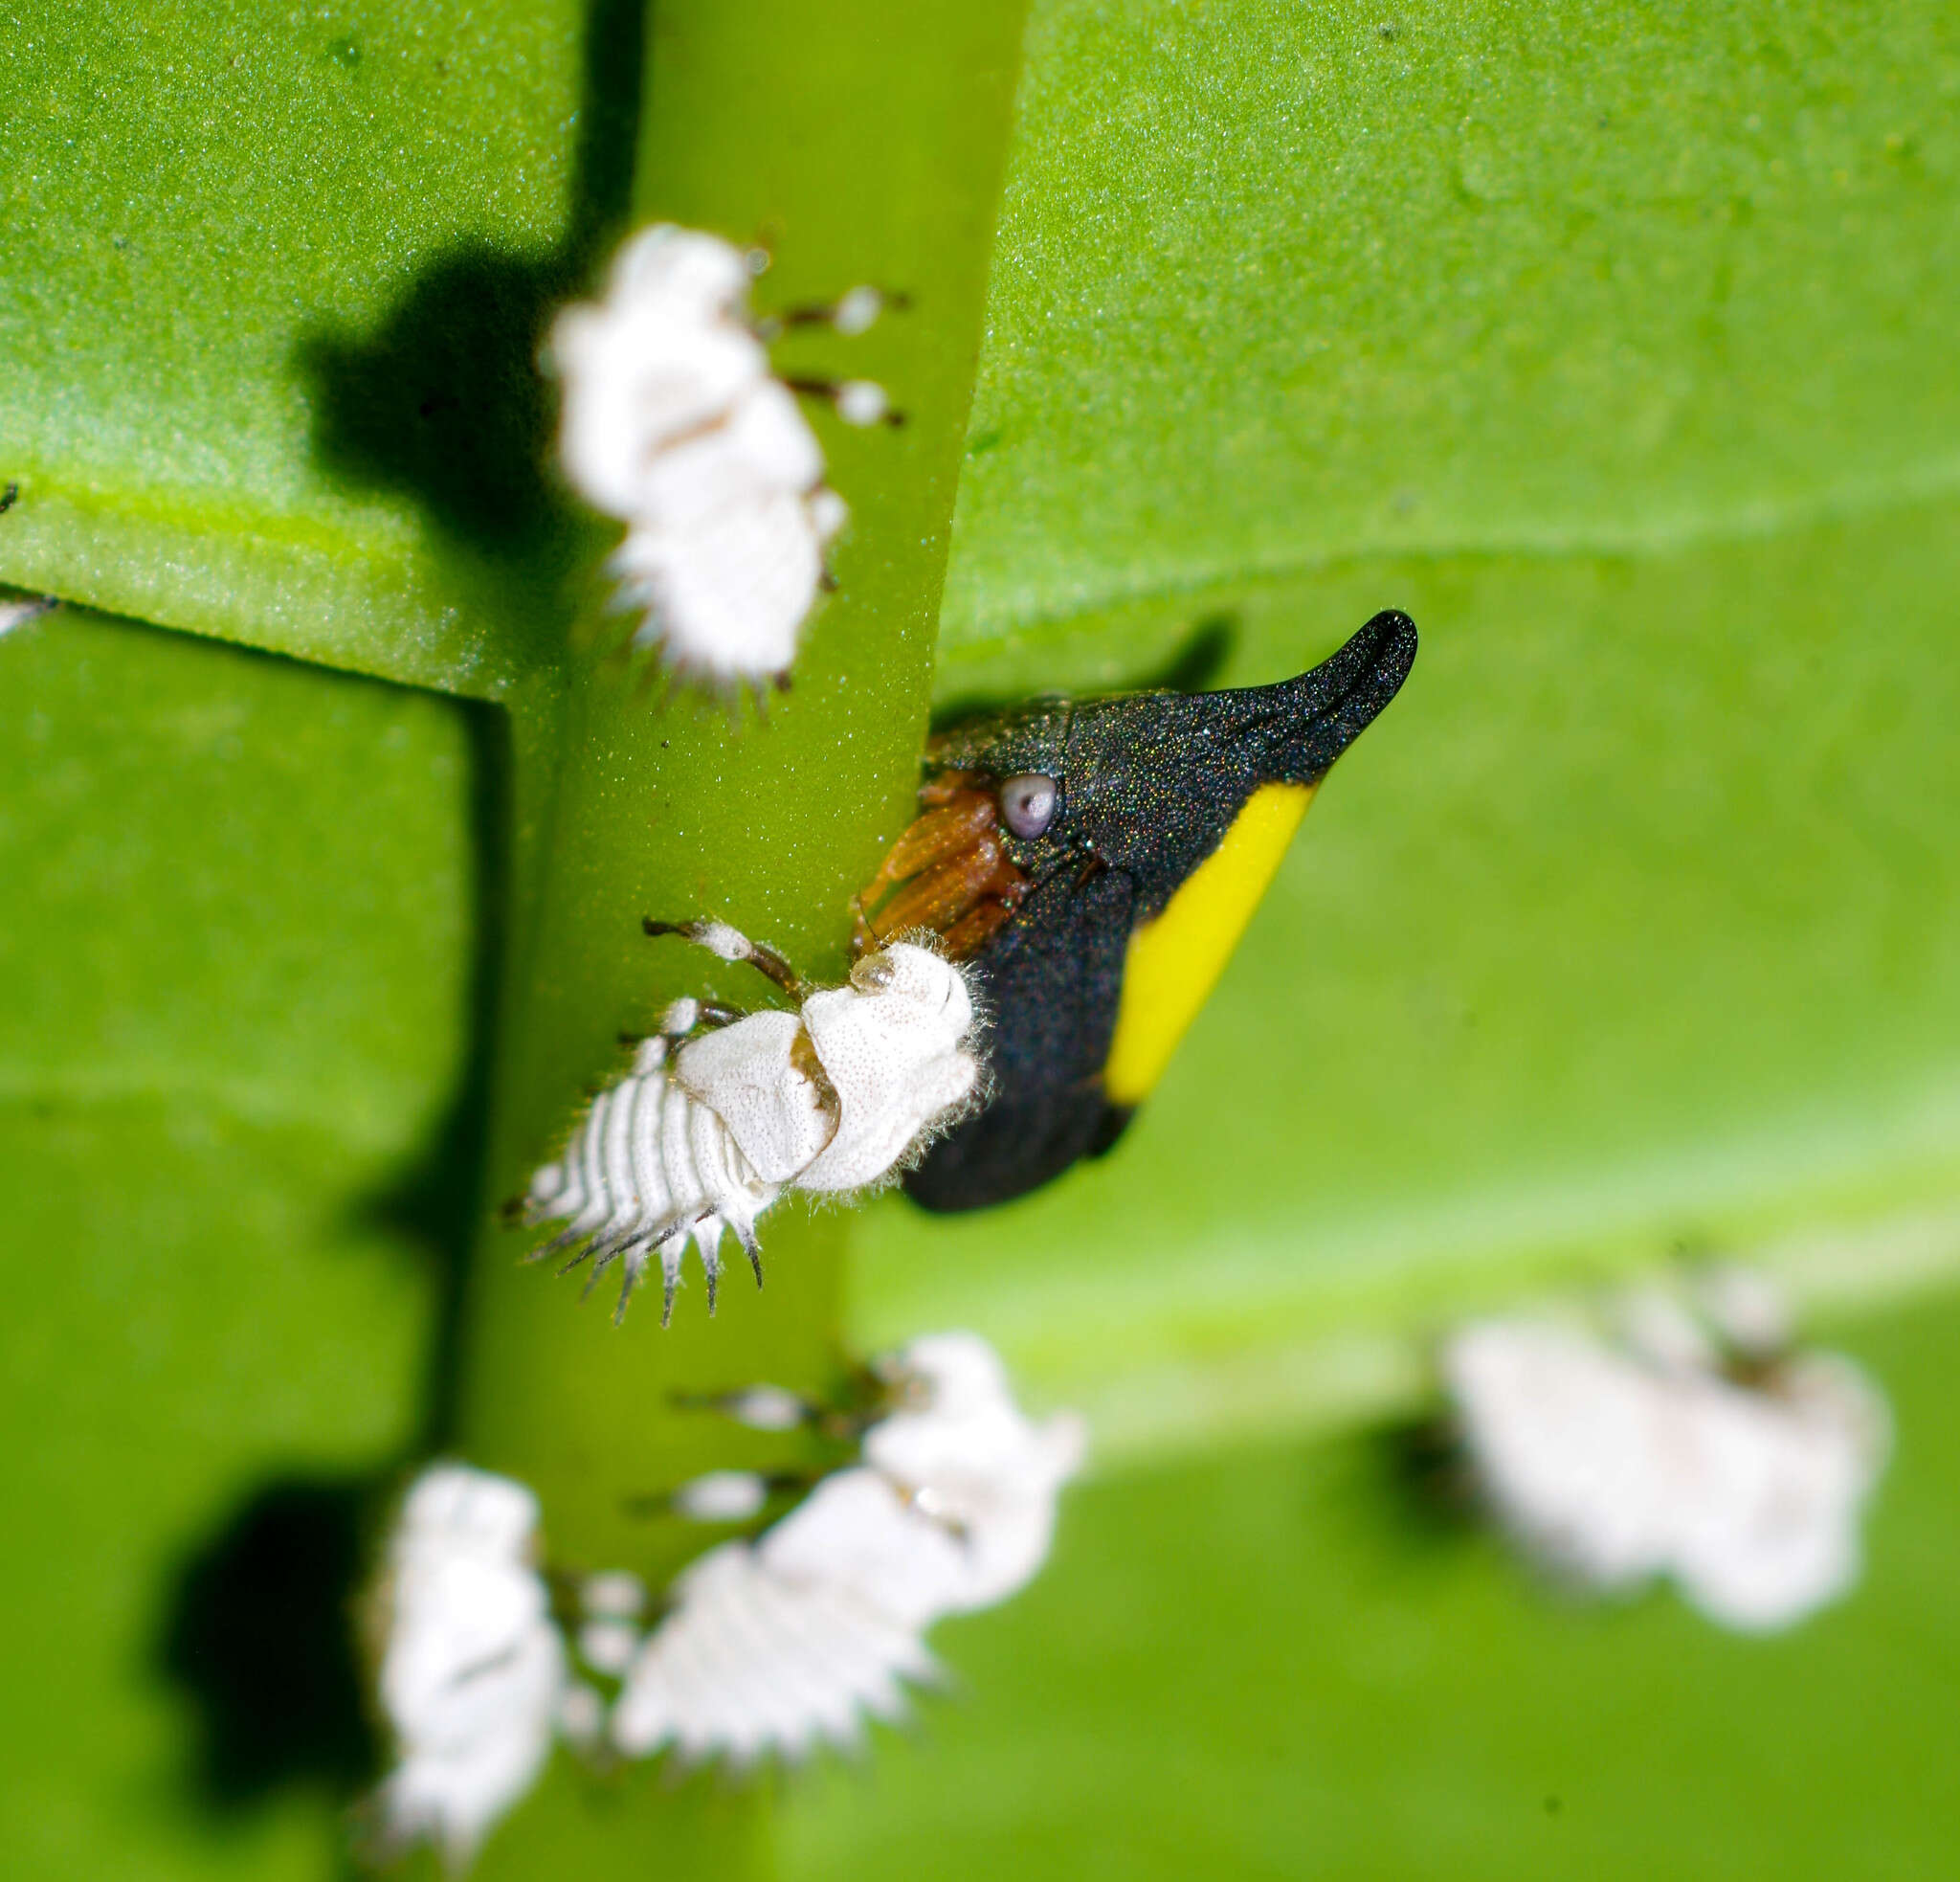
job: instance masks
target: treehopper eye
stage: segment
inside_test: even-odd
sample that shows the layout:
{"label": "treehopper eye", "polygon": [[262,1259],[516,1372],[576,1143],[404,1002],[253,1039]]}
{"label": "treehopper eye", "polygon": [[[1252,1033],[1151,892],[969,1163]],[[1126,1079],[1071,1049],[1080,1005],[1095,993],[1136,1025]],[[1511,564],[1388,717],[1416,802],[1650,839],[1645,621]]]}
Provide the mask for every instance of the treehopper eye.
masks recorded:
{"label": "treehopper eye", "polygon": [[1024,1194],[1115,1143],[1216,981],[1277,869],[1321,778],[1395,695],[1415,658],[1416,629],[1406,614],[1381,612],[1326,661],[1289,682],[1199,694],[1142,693],[1081,701],[1049,700],[958,726],[928,746],[920,812],[858,899],[858,950],[922,928],[932,930],[948,958],[969,961],[977,997],[991,1019],[991,1094],[983,1107],[939,1140],[903,1180],[914,1199],[938,1212],[978,1208]]}

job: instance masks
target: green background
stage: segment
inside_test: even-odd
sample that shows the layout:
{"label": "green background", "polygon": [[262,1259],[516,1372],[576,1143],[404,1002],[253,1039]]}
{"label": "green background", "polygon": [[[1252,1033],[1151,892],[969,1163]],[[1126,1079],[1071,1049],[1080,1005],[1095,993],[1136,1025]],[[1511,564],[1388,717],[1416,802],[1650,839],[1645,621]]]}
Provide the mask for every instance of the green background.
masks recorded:
{"label": "green background", "polygon": [[[572,1544],[678,1561],[690,1536],[617,1532],[615,1490],[772,1453],[666,1416],[660,1386],[756,1370],[817,1383],[858,1352],[936,1326],[975,1325],[1003,1345],[1032,1399],[1091,1412],[1100,1474],[1070,1498],[1054,1566],[1018,1602],[934,1636],[960,1680],[866,1761],[752,1790],[555,1773],[492,1843],[482,1873],[1111,1874],[1940,1873],[1950,1843],[1960,1425],[1949,1409],[1960,1216],[1954,600],[1960,579],[1960,23],[1938,6],[1350,7],[1044,1],[1016,6],[572,6],[203,4],[11,16],[0,43],[0,580],[81,602],[0,640],[0,1135],[12,1674],[0,1718],[0,1845],[23,1876],[331,1876],[367,1753],[339,1608],[392,1473],[437,1441],[534,1476]],[[1207,649],[1227,684],[1296,672],[1384,605],[1412,611],[1425,646],[1406,693],[1336,773],[1214,1000],[1120,1152],[1022,1205],[946,1223],[886,1198],[857,1218],[769,1218],[770,1289],[611,1327],[478,1227],[630,1026],[695,975],[634,942],[637,914],[707,898],[828,972],[849,893],[897,825],[926,705],[1145,681]],[[1383,1435],[1425,1407],[1427,1343],[1458,1312],[1665,1262],[1685,1249],[1764,1259],[1891,1393],[1902,1435],[1859,1595],[1784,1640],[1726,1639],[1664,1594],[1606,1613],[1566,1608],[1414,1494]],[[915,311],[851,345],[813,335],[795,363],[885,379],[915,422],[870,437],[817,421],[856,522],[791,698],[755,715],[644,697],[586,649],[605,536],[552,482],[536,338],[636,214],[769,241],[771,306],[871,279],[913,291]]]}

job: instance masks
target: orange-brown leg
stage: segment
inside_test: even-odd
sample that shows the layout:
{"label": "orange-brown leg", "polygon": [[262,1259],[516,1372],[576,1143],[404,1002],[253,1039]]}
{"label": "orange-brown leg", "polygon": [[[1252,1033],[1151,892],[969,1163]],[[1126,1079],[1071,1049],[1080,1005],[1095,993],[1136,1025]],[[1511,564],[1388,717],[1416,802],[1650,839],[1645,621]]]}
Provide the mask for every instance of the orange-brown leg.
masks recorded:
{"label": "orange-brown leg", "polygon": [[997,827],[997,809],[991,797],[965,791],[944,804],[915,819],[899,838],[858,900],[871,907],[887,889],[932,867],[988,836]]}
{"label": "orange-brown leg", "polygon": [[922,927],[943,935],[984,899],[1015,893],[1025,882],[996,839],[988,835],[958,855],[951,856],[902,885],[887,904],[869,918],[873,932],[881,939]]}
{"label": "orange-brown leg", "polygon": [[1007,900],[988,899],[980,903],[942,936],[941,949],[947,958],[955,961],[964,960],[975,952],[1013,917],[1013,906]]}
{"label": "orange-brown leg", "polygon": [[899,838],[871,882],[854,901],[853,952],[861,956],[892,936],[923,928],[943,937],[950,958],[961,958],[976,950],[1009,919],[1028,886],[998,835],[996,780],[977,773],[948,772],[927,780],[919,793],[922,813]]}

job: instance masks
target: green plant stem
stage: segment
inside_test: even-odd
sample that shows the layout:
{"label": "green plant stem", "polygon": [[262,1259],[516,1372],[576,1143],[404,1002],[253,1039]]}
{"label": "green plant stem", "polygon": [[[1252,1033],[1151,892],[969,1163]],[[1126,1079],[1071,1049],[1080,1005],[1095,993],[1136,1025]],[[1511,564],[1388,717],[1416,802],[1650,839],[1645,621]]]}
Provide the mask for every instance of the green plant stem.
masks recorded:
{"label": "green plant stem", "polygon": [[[718,915],[780,948],[814,978],[840,975],[852,896],[910,814],[955,481],[978,347],[988,258],[1018,55],[1019,4],[930,11],[874,0],[731,9],[702,1],[657,10],[635,203],[638,214],[768,244],[774,262],[756,293],[757,310],[824,301],[866,280],[908,298],[860,339],[818,329],[778,347],[784,370],[878,379],[906,415],[903,427],[856,433],[816,413],[832,479],[853,513],[833,558],[838,586],[814,615],[791,692],[739,709],[679,691],[657,699],[603,652],[581,661],[567,702],[555,774],[521,727],[515,788],[520,821],[542,793],[551,799],[534,918],[516,910],[507,1042],[499,1072],[492,1199],[517,1193],[570,1123],[582,1090],[622,1067],[618,1033],[649,1030],[667,999],[692,990],[756,1006],[768,989],[676,940],[645,939],[641,916]],[[529,1482],[543,1497],[550,1557],[568,1568],[633,1567],[657,1588],[715,1533],[631,1512],[632,1503],[709,1468],[796,1462],[804,1441],[749,1433],[673,1402],[674,1393],[768,1379],[821,1392],[842,1368],[835,1338],[847,1217],[782,1205],[762,1225],[768,1285],[758,1296],[738,1265],[710,1321],[696,1267],[664,1332],[656,1282],[614,1328],[612,1287],[581,1307],[577,1283],[516,1262],[524,1239],[493,1224],[481,1241],[463,1336],[458,1448],[473,1461]]]}

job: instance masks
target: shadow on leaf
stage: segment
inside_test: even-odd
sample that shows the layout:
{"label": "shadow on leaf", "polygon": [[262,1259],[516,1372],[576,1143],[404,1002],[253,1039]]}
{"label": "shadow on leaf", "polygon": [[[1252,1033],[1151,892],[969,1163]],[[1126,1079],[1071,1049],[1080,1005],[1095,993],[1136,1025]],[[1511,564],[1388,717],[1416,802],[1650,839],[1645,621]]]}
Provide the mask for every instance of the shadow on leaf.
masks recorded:
{"label": "shadow on leaf", "polygon": [[578,273],[563,254],[526,257],[472,245],[449,253],[413,279],[379,328],[358,338],[317,336],[305,344],[304,361],[317,389],[315,450],[323,465],[346,482],[409,494],[444,532],[493,562],[550,562],[573,517],[546,470],[554,405],[536,360],[551,313],[577,285]]}
{"label": "shadow on leaf", "polygon": [[[1122,677],[1115,683],[1084,689],[1077,697],[1142,691],[1199,692],[1214,688],[1240,638],[1238,617],[1231,613],[1218,613],[1194,621],[1162,661],[1147,668]],[[955,697],[934,710],[930,724],[934,735],[942,734],[968,721],[1013,708],[1026,703],[1023,695],[1006,699],[991,694],[976,693]]]}
{"label": "shadow on leaf", "polygon": [[513,765],[508,716],[499,707],[470,706],[467,713],[471,743],[473,889],[469,929],[474,950],[469,973],[466,1046],[461,1072],[443,1116],[394,1184],[362,1207],[364,1219],[404,1236],[426,1252],[436,1276],[434,1344],[427,1366],[417,1455],[438,1448],[449,1437],[470,1267],[487,1175],[490,1103],[504,958],[504,930],[509,902]]}
{"label": "shadow on leaf", "polygon": [[1382,1493],[1379,1514],[1383,1524],[1414,1546],[1448,1548],[1475,1535],[1481,1528],[1482,1512],[1475,1479],[1457,1432],[1448,1420],[1438,1415],[1380,1426],[1366,1434],[1362,1442],[1372,1456]]}
{"label": "shadow on leaf", "polygon": [[644,9],[633,0],[594,0],[587,12],[582,91],[567,227],[549,249],[509,249],[471,240],[436,256],[406,281],[384,318],[366,331],[318,330],[301,341],[300,362],[314,389],[314,452],[321,465],[344,483],[407,496],[422,509],[437,541],[454,549],[470,608],[510,637],[514,655],[544,662],[559,657],[580,591],[575,577],[605,537],[600,525],[572,504],[548,469],[557,400],[539,369],[538,353],[555,308],[584,290],[629,218],[644,47]]}
{"label": "shadow on leaf", "polygon": [[[315,332],[301,347],[315,392],[315,454],[343,482],[409,496],[457,556],[469,604],[532,661],[558,659],[583,568],[603,532],[569,504],[547,470],[555,401],[537,366],[537,350],[554,307],[584,287],[629,215],[645,32],[640,0],[595,0],[587,14],[584,76],[568,227],[552,249],[522,253],[464,242],[409,278],[384,319],[366,332]],[[366,1526],[374,1482],[292,1477],[262,1486],[190,1557],[168,1593],[157,1658],[164,1675],[194,1703],[200,1723],[195,1789],[210,1807],[229,1814],[291,1784],[320,1782],[345,1794],[373,1778],[378,1760],[355,1643],[352,1605],[367,1569]],[[441,1300],[416,1456],[435,1446],[446,1425],[469,1254],[479,1217],[495,1021],[501,983],[511,833],[509,720],[501,708],[472,707],[476,875],[466,1060],[444,1118],[396,1183],[365,1210],[423,1243],[439,1268]]]}
{"label": "shadow on leaf", "polygon": [[184,1568],[169,1602],[158,1655],[163,1672],[194,1702],[199,1718],[196,1784],[206,1803],[224,1811],[249,1807],[287,1785],[318,1782],[343,1792],[368,1781],[376,1770],[376,1744],[367,1716],[351,1609],[364,1568],[363,1519],[372,1492],[368,1483],[291,1477],[257,1490]]}

